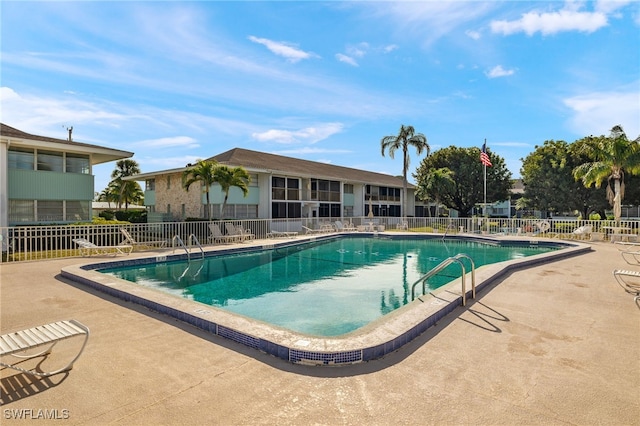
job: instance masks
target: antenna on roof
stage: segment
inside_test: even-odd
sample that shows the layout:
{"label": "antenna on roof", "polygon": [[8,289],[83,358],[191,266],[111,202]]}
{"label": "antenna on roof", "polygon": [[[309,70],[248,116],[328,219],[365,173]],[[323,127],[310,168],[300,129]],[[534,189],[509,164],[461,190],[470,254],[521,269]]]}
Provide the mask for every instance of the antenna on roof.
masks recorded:
{"label": "antenna on roof", "polygon": [[72,136],[73,126],[67,127],[64,125],[61,127],[66,127],[66,129],[68,132],[68,141],[71,142],[72,142]]}

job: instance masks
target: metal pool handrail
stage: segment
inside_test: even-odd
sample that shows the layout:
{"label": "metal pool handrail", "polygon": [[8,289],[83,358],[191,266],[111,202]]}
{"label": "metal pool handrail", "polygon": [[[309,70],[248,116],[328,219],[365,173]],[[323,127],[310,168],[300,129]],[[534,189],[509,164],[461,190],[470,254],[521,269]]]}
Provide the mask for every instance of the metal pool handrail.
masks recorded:
{"label": "metal pool handrail", "polygon": [[[179,246],[180,246],[184,249],[187,254],[188,259],[190,262],[190,252],[189,250],[182,240],[180,236],[176,234],[172,239],[172,246],[175,252],[176,245],[176,241],[178,242]],[[204,252],[203,248],[194,234],[191,234],[188,239],[189,246],[193,245],[192,244],[192,241],[195,241],[196,245],[197,245],[201,252],[202,258],[204,258]]]}
{"label": "metal pool handrail", "polygon": [[175,252],[176,244],[175,245],[176,241],[179,243],[179,247],[180,246],[184,249],[187,254],[188,259],[190,262],[190,253],[186,246],[179,235],[175,235],[172,239],[172,247],[174,250]]}
{"label": "metal pool handrail", "polygon": [[190,247],[192,244],[192,242],[193,240],[198,247],[200,249],[202,258],[204,259],[204,251],[202,246],[196,236],[192,233],[189,237],[188,239],[188,243]]}
{"label": "metal pool handrail", "polygon": [[443,270],[448,266],[454,262],[460,265],[462,272],[462,306],[466,306],[466,270],[464,264],[460,259],[465,258],[469,260],[471,264],[472,274],[472,298],[475,298],[476,293],[475,290],[475,265],[472,259],[468,255],[461,253],[448,258],[432,269],[416,281],[411,287],[412,299],[413,301],[415,298],[415,287],[420,283],[422,283],[422,294],[424,295],[426,291],[426,281]]}

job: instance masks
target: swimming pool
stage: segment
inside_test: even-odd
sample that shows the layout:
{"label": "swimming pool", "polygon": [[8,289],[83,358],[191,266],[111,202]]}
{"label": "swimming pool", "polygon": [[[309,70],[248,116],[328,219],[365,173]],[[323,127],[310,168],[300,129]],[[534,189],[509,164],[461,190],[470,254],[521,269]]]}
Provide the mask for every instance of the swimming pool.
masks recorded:
{"label": "swimming pool", "polygon": [[[473,259],[476,268],[488,264],[521,258],[557,250],[557,246],[522,244],[497,245],[484,242],[434,239],[382,238],[351,237],[311,242],[278,249],[259,250],[252,252],[208,257],[201,260],[166,262],[149,265],[137,265],[100,269],[102,273],[238,314],[305,334],[325,337],[342,335],[354,331],[411,302],[411,286],[425,274],[447,258],[461,252]],[[428,290],[434,290],[461,276],[462,269],[456,264],[452,264],[428,281]]]}
{"label": "swimming pool", "polygon": [[[62,276],[129,302],[141,305],[209,332],[294,363],[321,365],[345,365],[376,359],[396,350],[415,338],[461,305],[462,296],[459,278],[448,277],[449,282],[412,302],[404,304],[405,290],[395,292],[394,297],[389,297],[391,287],[385,287],[386,305],[399,303],[399,307],[365,325],[345,334],[334,336],[315,336],[268,323],[201,303],[188,298],[176,297],[175,292],[185,292],[178,287],[166,292],[149,285],[136,284],[98,271],[106,269],[135,266],[148,268],[159,263],[168,265],[187,258],[187,254],[171,255],[160,254],[152,257],[75,265],[61,269]],[[469,244],[511,245],[523,249],[548,246],[558,250],[526,257],[517,254],[513,259],[485,265],[476,269],[476,286],[478,291],[512,270],[591,251],[585,244],[537,239],[517,241],[475,237],[460,237],[449,239],[443,244],[442,237],[431,234],[413,234],[404,244],[419,246],[434,244],[446,245],[453,255]],[[303,241],[299,238],[267,244],[261,241],[215,249],[206,256],[234,255],[243,256],[253,252],[267,250],[271,252],[271,261],[278,252],[299,250]],[[347,235],[309,237],[304,240],[316,243],[316,247],[324,247],[327,240],[348,240],[353,237]],[[199,268],[189,269],[198,263],[193,259],[190,267],[183,270],[167,270],[165,274],[187,277]],[[388,239],[395,240],[401,237],[390,234],[382,239],[368,234],[362,244],[373,244]],[[304,306],[314,306],[316,295],[310,294],[300,302]],[[383,307],[382,294],[378,288],[377,311]],[[297,271],[288,260],[286,270],[288,274]],[[374,274],[368,281],[377,281],[380,274]],[[415,256],[425,258],[423,254],[418,250]],[[325,265],[314,269],[330,270]],[[264,262],[272,268],[276,262]],[[405,274],[402,269],[393,276]],[[474,259],[481,265],[482,259]],[[253,287],[259,287],[259,283],[255,282]],[[385,267],[386,262],[378,262]],[[325,312],[315,313],[322,316]]]}

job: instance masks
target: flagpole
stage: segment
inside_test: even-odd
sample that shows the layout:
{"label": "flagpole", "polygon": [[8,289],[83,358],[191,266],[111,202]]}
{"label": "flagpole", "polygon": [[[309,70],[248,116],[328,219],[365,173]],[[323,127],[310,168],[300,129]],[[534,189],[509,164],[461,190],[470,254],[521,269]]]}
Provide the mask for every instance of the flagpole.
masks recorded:
{"label": "flagpole", "polygon": [[[486,163],[483,162],[484,186],[484,216],[487,217],[487,190],[486,173],[487,167]],[[484,144],[485,150],[486,148],[486,139],[485,137]]]}

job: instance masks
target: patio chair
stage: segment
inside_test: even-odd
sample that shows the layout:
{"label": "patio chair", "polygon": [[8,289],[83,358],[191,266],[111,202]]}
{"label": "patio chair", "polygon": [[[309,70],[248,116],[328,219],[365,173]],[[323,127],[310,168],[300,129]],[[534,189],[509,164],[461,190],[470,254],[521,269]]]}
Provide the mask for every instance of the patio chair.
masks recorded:
{"label": "patio chair", "polygon": [[592,230],[592,226],[588,225],[584,225],[577,228],[572,232],[572,236],[576,239],[581,239],[579,240],[590,238],[591,236]]}
{"label": "patio chair", "polygon": [[162,248],[166,247],[167,242],[166,240],[146,241],[136,241],[133,237],[129,232],[129,231],[124,228],[120,228],[120,232],[122,233],[125,238],[124,242],[131,245],[135,247],[141,247],[139,246],[148,247],[153,247]]}
{"label": "patio chair", "polygon": [[634,300],[637,304],[640,299],[640,272],[636,271],[626,270],[614,270],[613,274],[616,279],[618,283],[626,292],[631,294],[635,296]]}
{"label": "patio chair", "polygon": [[226,221],[225,226],[228,235],[237,236],[240,241],[250,240],[255,237],[253,233],[252,234],[250,230],[246,230],[239,226],[234,226],[233,223],[227,222]]}
{"label": "patio chair", "polygon": [[636,250],[638,251],[621,251],[621,254],[623,258],[629,265],[640,266],[640,250]]}
{"label": "patio chair", "polygon": [[408,222],[406,221],[401,221],[396,224],[396,229],[399,230],[403,230],[408,231]]}
{"label": "patio chair", "polygon": [[123,245],[123,244],[115,246],[99,246],[85,239],[79,238],[71,240],[79,246],[80,253],[83,257],[87,256],[96,255],[110,255],[125,254],[127,255],[131,253],[133,249],[133,245]]}
{"label": "patio chair", "polygon": [[[71,360],[68,364],[63,367],[53,371],[45,372],[30,370],[16,366],[18,362],[12,363],[0,362],[0,366],[9,368],[32,375],[43,377],[54,375],[72,369],[73,365],[82,353],[88,340],[89,334],[89,329],[78,321],[72,319],[39,326],[29,329],[10,333],[0,336],[0,357],[5,357],[12,356],[23,360],[37,357],[49,354],[54,346],[60,341],[77,336],[84,336],[84,341],[78,353]],[[25,354],[26,351],[45,345],[49,345],[45,350],[32,354]]]}
{"label": "patio chair", "polygon": [[223,234],[218,224],[216,223],[210,223],[208,226],[211,233],[209,237],[209,241],[216,243],[222,243],[235,242],[240,240],[240,236],[234,235],[227,235]]}
{"label": "patio chair", "polygon": [[273,230],[266,234],[267,238],[293,238],[298,235],[298,232],[294,231],[275,231]]}
{"label": "patio chair", "polygon": [[352,232],[356,231],[356,228],[351,225],[350,223],[344,224],[340,221],[335,221],[335,229],[339,232]]}
{"label": "patio chair", "polygon": [[302,226],[302,228],[305,232],[305,234],[315,234],[327,232],[325,230],[321,229],[312,229],[305,226]]}

